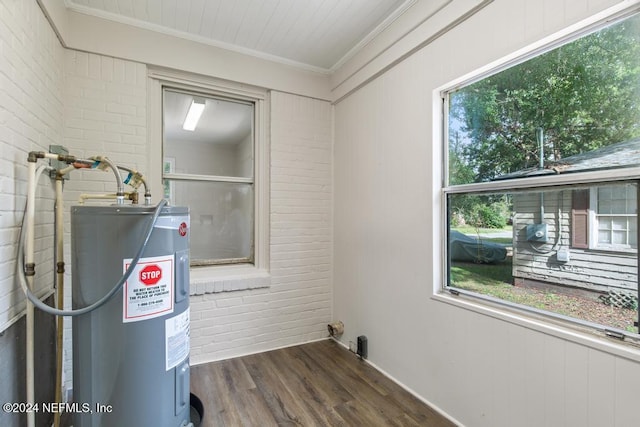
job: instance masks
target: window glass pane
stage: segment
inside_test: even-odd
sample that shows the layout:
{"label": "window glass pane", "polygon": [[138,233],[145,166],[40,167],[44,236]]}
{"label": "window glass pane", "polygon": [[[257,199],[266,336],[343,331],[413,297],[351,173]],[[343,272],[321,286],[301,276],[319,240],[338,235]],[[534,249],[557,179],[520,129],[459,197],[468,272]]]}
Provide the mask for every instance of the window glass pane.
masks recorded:
{"label": "window glass pane", "polygon": [[612,227],[611,225],[612,230],[627,230],[628,226],[626,218],[622,217],[618,218],[614,217],[611,219],[612,223]]}
{"label": "window glass pane", "polygon": [[601,244],[608,244],[612,243],[610,231],[600,230],[598,236],[598,243]]}
{"label": "window glass pane", "polygon": [[[447,249],[449,286],[478,295],[537,310],[569,317],[635,333],[639,330],[633,325],[638,319],[637,297],[638,291],[637,252],[633,250],[609,252],[597,251],[579,243],[578,237],[589,235],[589,226],[599,236],[600,240],[614,246],[628,247],[636,243],[636,217],[602,217],[597,225],[588,223],[597,216],[586,214],[584,200],[585,194],[597,195],[582,188],[568,187],[507,192],[447,194],[448,229],[449,237]],[[625,183],[616,186],[619,188],[631,187],[635,192],[637,184]]]}
{"label": "window glass pane", "polygon": [[447,177],[449,185],[483,182],[504,179],[640,165],[640,18],[636,15],[498,73],[449,93],[448,134],[449,172]]}
{"label": "window glass pane", "polygon": [[620,231],[614,230],[612,233],[612,243],[615,245],[620,245],[627,244],[627,238],[626,231]]}
{"label": "window glass pane", "polygon": [[626,201],[624,200],[613,200],[611,204],[611,208],[610,209],[611,213],[616,214],[625,214],[627,210]]}
{"label": "window glass pane", "polygon": [[[163,154],[165,161],[170,160],[174,162],[174,173],[238,177],[253,177],[253,105],[245,103],[166,90],[164,90],[164,137]],[[183,124],[191,104],[194,100],[204,104],[204,109],[196,127],[193,131],[183,129]]]}
{"label": "window glass pane", "polygon": [[171,182],[175,192],[174,199],[176,205],[189,206],[191,218],[191,260],[194,265],[216,261],[235,259],[250,263],[253,259],[253,241],[254,225],[253,184],[191,181],[176,181]]}

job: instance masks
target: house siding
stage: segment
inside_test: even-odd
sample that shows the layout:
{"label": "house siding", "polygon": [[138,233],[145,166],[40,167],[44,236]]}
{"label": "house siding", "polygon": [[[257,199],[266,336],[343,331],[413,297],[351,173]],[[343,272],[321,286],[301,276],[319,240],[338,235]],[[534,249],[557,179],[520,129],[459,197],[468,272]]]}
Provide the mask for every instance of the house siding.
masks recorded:
{"label": "house siding", "polygon": [[[542,206],[544,218],[540,220],[541,207],[540,198],[531,193],[514,196],[513,203],[515,213],[513,224],[514,235],[513,268],[514,283],[522,285],[530,281],[534,281],[571,287],[597,292],[606,292],[612,290],[627,292],[637,292],[637,255],[633,253],[593,250],[572,245],[572,191],[567,190],[559,193],[547,193],[543,196],[544,202]],[[546,243],[528,242],[526,230],[527,225],[541,223],[547,224],[548,239]],[[568,249],[571,257],[568,262],[559,262],[555,252],[561,247]]]}

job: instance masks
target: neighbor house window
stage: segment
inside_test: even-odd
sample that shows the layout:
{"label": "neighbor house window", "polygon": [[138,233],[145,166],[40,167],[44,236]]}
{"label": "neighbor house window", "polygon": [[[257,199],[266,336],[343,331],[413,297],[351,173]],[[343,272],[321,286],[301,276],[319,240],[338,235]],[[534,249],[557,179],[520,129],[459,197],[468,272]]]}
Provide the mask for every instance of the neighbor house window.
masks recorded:
{"label": "neighbor house window", "polygon": [[171,204],[190,207],[191,220],[191,265],[207,265],[249,263],[254,263],[255,185],[254,163],[255,137],[254,102],[165,87],[163,91],[163,174],[164,196]]}
{"label": "neighbor house window", "polygon": [[638,258],[637,195],[640,178],[640,16],[625,17],[549,50],[443,92],[445,111],[445,144],[448,157],[444,188],[448,238],[445,246],[447,273],[445,291],[586,325],[623,338],[629,336],[638,339]]}
{"label": "neighbor house window", "polygon": [[591,235],[595,237],[591,243],[592,248],[615,250],[637,250],[637,189],[627,186],[623,187],[617,186],[602,187],[592,188],[590,192],[591,196],[592,227],[593,231]]}

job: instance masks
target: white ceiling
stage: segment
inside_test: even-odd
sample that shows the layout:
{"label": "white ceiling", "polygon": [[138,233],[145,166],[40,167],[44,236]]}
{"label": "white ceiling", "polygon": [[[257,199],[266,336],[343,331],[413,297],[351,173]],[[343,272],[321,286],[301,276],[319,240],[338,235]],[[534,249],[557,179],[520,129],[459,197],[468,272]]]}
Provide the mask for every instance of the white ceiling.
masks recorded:
{"label": "white ceiling", "polygon": [[310,69],[326,72],[334,70],[354,54],[372,38],[418,0],[65,0],[66,6],[75,11],[185,38],[248,54]]}

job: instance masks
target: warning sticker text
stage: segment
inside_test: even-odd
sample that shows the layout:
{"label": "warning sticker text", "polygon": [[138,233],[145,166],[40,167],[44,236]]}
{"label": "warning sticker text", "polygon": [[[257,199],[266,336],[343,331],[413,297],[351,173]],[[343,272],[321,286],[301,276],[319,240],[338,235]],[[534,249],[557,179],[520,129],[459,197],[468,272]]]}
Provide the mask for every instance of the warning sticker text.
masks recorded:
{"label": "warning sticker text", "polygon": [[[123,288],[123,322],[130,322],[144,320],[172,313],[174,309],[174,255],[166,256],[141,258]],[[124,259],[124,272],[128,269],[132,259]]]}

